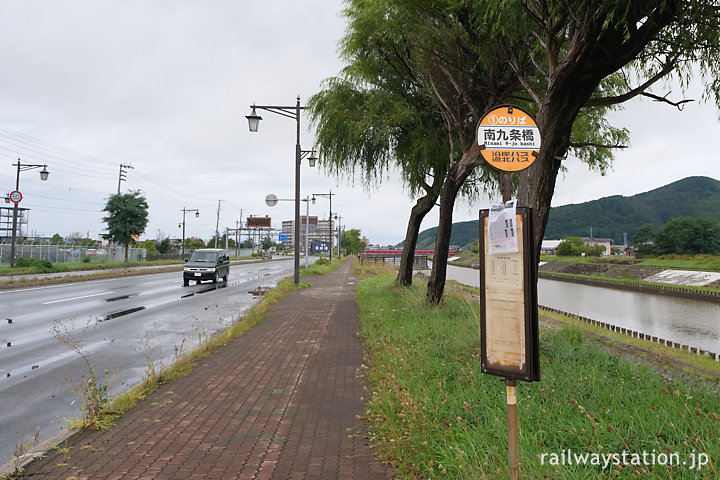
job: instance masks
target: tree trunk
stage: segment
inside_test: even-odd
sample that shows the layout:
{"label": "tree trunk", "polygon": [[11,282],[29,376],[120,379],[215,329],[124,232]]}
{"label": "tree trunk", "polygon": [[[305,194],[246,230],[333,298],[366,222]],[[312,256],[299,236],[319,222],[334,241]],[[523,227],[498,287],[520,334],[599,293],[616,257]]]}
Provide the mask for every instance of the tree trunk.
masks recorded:
{"label": "tree trunk", "polygon": [[448,254],[452,229],[452,217],[454,208],[454,204],[457,196],[457,190],[454,186],[454,182],[451,176],[455,169],[451,169],[450,173],[445,182],[441,195],[439,219],[438,229],[433,256],[433,262],[431,274],[428,284],[426,296],[429,302],[436,305],[440,303],[442,299],[445,285]]}
{"label": "tree trunk", "polygon": [[536,256],[539,258],[543,236],[548,219],[558,173],[569,148],[572,126],[580,110],[597,86],[598,82],[577,80],[569,74],[564,76],[560,72],[551,84],[537,114],[537,123],[541,136],[541,147],[536,161],[527,169],[520,173],[520,182],[518,190],[518,206],[533,208],[533,230],[532,235]]}
{"label": "tree trunk", "polygon": [[125,250],[124,261],[127,262],[128,262],[129,258],[129,244],[125,244]]}
{"label": "tree trunk", "polygon": [[475,167],[479,166],[482,162],[479,158],[479,149],[476,140],[463,154],[462,158],[456,163],[452,165],[443,184],[440,199],[440,211],[437,237],[433,257],[433,265],[427,288],[426,298],[433,304],[439,304],[442,300],[445,285],[448,253],[452,229],[453,211],[458,192]]}
{"label": "tree trunk", "polygon": [[407,228],[405,240],[397,279],[397,283],[401,285],[408,286],[412,285],[412,279],[414,263],[414,254],[416,247],[419,231],[422,221],[427,214],[434,206],[438,196],[437,194],[426,193],[426,195],[418,199],[415,205],[412,209]]}

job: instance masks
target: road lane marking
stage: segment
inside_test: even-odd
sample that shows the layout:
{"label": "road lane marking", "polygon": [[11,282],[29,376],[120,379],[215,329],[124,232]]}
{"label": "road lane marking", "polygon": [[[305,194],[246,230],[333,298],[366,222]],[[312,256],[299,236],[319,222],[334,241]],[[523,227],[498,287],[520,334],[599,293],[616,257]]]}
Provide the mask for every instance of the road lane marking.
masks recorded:
{"label": "road lane marking", "polygon": [[98,296],[116,293],[111,291],[112,292],[105,292],[94,294],[87,295],[58,300],[43,302],[42,305],[46,305],[58,303],[75,300],[83,299]]}

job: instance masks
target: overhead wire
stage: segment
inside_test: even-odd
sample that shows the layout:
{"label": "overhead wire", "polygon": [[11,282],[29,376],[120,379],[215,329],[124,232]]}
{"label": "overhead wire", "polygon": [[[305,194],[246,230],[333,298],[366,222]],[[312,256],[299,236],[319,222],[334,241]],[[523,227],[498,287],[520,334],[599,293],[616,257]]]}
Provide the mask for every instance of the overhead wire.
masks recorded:
{"label": "overhead wire", "polygon": [[[104,180],[114,180],[118,178],[117,164],[82,154],[0,125],[0,151],[8,152],[26,161],[52,165],[52,171],[72,176]],[[123,180],[128,188],[139,189],[153,202],[159,202],[177,208],[191,204],[192,208],[215,211],[218,200],[189,195],[185,192],[178,192],[161,183],[135,167]],[[64,210],[81,213],[99,213],[104,205],[97,202],[78,200],[68,197],[59,198],[55,196],[32,194],[37,197],[55,201],[55,205],[45,205],[25,204],[36,209]],[[158,218],[151,214],[152,223],[172,230],[176,223],[165,218]],[[106,192],[66,186],[68,192],[77,193],[102,194]],[[97,209],[88,209],[60,206],[58,202],[66,202],[70,204],[97,205]],[[230,202],[226,202],[228,207],[239,209],[242,208]],[[0,178],[14,179],[14,175],[0,175]]]}

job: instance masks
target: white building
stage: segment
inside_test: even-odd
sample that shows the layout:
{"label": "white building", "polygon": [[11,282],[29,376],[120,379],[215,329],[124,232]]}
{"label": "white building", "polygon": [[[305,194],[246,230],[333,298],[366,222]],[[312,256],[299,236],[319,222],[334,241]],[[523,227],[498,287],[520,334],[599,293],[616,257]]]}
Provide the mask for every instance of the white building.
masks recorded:
{"label": "white building", "polygon": [[[336,244],[337,242],[335,228],[335,222],[327,219],[320,219],[316,216],[309,216],[309,222],[306,222],[306,216],[302,215],[300,218],[300,250],[304,252],[307,240],[309,248],[313,241],[319,241],[330,242],[330,231],[333,235],[332,243],[333,249],[337,248]],[[295,240],[295,224],[294,220],[287,220],[282,222],[282,232],[286,234],[287,240],[282,242],[285,247],[290,249],[294,248]],[[308,238],[306,239],[306,225],[308,229]]]}

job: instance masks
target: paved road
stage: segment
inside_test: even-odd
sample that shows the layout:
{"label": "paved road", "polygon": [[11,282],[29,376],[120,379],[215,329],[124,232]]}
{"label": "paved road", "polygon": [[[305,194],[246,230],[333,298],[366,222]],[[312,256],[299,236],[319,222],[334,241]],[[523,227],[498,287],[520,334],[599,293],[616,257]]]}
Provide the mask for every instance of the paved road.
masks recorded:
{"label": "paved road", "polygon": [[39,428],[43,439],[67,427],[62,418],[80,415],[80,401],[72,393],[73,383],[78,384],[86,368],[81,358],[53,335],[53,327],[69,332],[85,352],[101,378],[106,379],[113,395],[138,383],[148,368],[148,358],[157,365],[174,360],[176,348],[188,351],[203,336],[211,335],[236,318],[257,300],[247,292],[261,285],[272,285],[292,273],[292,260],[232,266],[228,283],[194,285],[182,287],[182,274],[177,272],[0,291],[0,462],[12,456],[15,445]]}
{"label": "paved road", "polygon": [[52,451],[26,468],[26,478],[60,479],[250,479],[387,480],[394,477],[374,456],[367,444],[363,407],[362,367],[363,347],[357,336],[359,323],[351,261],[346,263],[338,271],[325,277],[310,277],[313,288],[296,290],[269,309],[263,322],[201,362],[189,376],[167,384],[118,419],[117,427],[105,432],[81,432],[63,443],[65,452]]}

